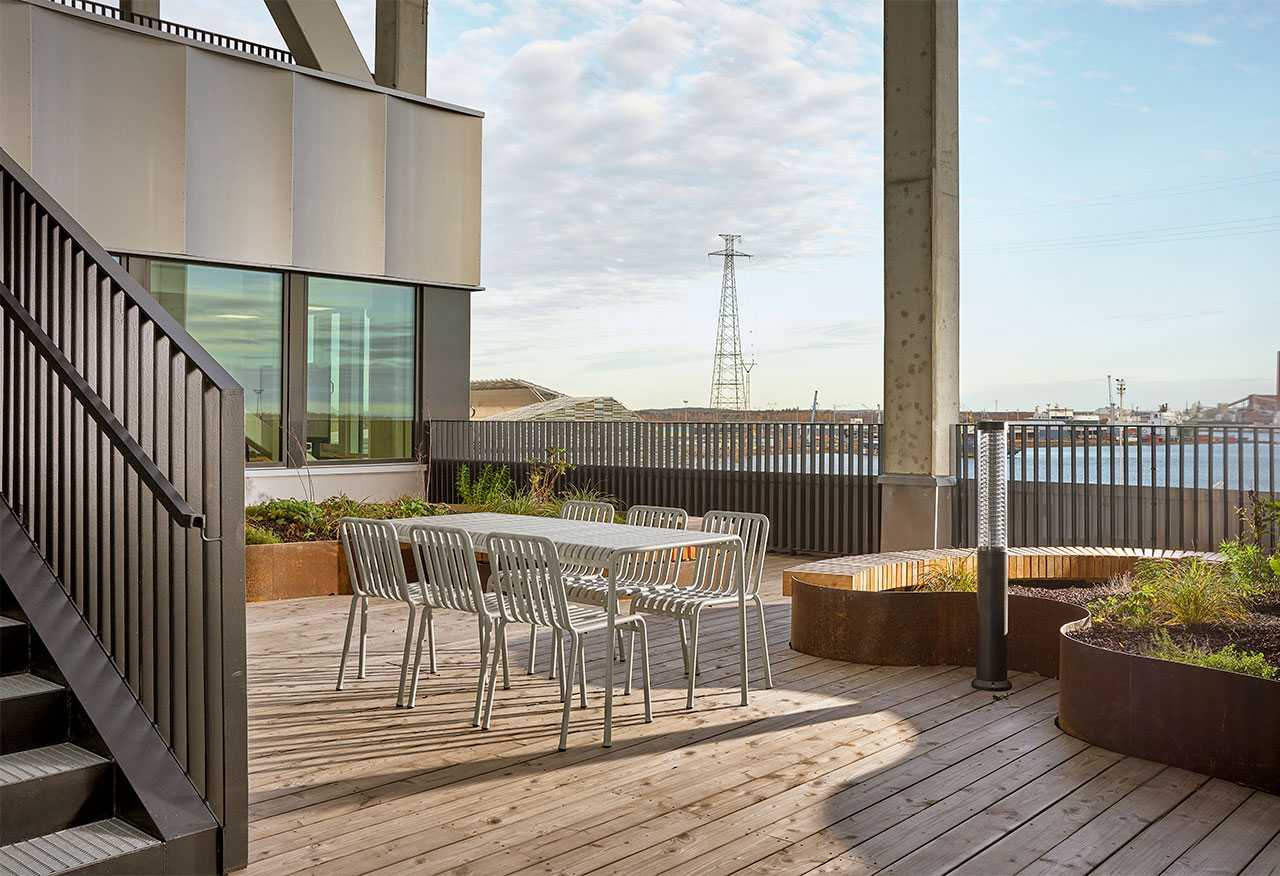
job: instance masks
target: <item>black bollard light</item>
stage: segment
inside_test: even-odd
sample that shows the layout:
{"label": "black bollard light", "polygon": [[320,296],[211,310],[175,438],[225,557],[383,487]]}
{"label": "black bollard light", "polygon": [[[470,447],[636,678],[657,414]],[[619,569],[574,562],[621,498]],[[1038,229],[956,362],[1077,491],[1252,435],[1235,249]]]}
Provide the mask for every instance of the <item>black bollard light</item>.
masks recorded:
{"label": "black bollard light", "polygon": [[981,421],[977,427],[977,454],[978,514],[977,518],[978,632],[976,671],[973,687],[981,690],[1000,691],[1009,690],[1007,650],[1008,616],[1007,504],[1008,458],[1006,427],[1002,421]]}

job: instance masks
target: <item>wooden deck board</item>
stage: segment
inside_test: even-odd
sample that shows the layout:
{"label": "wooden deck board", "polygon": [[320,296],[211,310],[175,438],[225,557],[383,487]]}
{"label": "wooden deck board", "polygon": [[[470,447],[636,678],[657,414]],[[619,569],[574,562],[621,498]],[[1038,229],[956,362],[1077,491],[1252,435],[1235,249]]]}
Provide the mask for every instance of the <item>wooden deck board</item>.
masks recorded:
{"label": "wooden deck board", "polygon": [[780,594],[781,572],[796,559],[778,556],[768,560],[766,594],[775,687],[762,690],[756,635],[750,634],[752,705],[738,707],[735,613],[718,610],[704,620],[697,709],[684,711],[684,680],[674,626],[659,620],[650,625],[655,721],[643,723],[640,692],[615,698],[615,746],[600,748],[604,642],[588,642],[588,709],[573,709],[569,752],[556,752],[560,708],[556,683],[544,676],[550,649],[542,637],[538,676],[525,675],[526,639],[511,637],[512,690],[499,690],[492,731],[470,727],[478,660],[474,622],[446,612],[436,622],[439,674],[422,676],[415,710],[394,708],[405,619],[401,608],[387,603],[370,611],[368,678],[356,681],[351,662],[344,691],[333,691],[346,611],[344,598],[318,598],[249,605],[249,650],[251,840],[249,874],[613,873],[682,874],[849,872],[889,868],[902,873],[967,873],[1173,867],[1172,872],[1266,872],[1280,854],[1280,799],[1088,746],[1055,728],[1057,681],[1020,673],[1004,698],[971,690],[971,669],[960,667],[875,667],[820,659],[788,649],[789,606]]}

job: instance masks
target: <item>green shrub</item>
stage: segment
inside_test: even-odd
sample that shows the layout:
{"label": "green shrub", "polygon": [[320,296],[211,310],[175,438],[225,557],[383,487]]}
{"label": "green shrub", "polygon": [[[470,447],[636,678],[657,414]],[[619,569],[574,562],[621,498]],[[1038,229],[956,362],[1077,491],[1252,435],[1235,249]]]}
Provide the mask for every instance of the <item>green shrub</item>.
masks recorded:
{"label": "green shrub", "polygon": [[916,587],[918,591],[935,592],[951,591],[956,592],[976,592],[978,587],[976,569],[973,563],[966,559],[954,559],[941,563],[931,564],[920,577]]}
{"label": "green shrub", "polygon": [[1267,557],[1259,546],[1239,540],[1230,540],[1222,543],[1219,550],[1224,558],[1224,565],[1240,587],[1251,593],[1274,589],[1277,585],[1276,574],[1271,561],[1276,558]]}
{"label": "green shrub", "polygon": [[490,505],[512,497],[516,491],[511,474],[505,466],[495,466],[487,464],[483,467],[478,478],[472,479],[470,468],[464,464],[459,468],[456,485],[460,503],[485,508]]}
{"label": "green shrub", "polygon": [[[294,499],[277,499],[246,507],[246,543],[268,543],[333,540],[338,537],[338,525],[343,517],[360,517],[370,519],[392,519],[429,516],[447,513],[446,506],[430,503],[420,498],[406,495],[387,502],[365,502],[341,495],[326,499],[319,503]],[[254,542],[249,541],[251,530],[256,538],[268,535],[275,538],[275,542],[264,541]]]}
{"label": "green shrub", "polygon": [[1147,656],[1270,679],[1277,678],[1277,669],[1267,661],[1262,653],[1253,651],[1241,651],[1231,644],[1212,652],[1192,646],[1184,646],[1174,642],[1166,629],[1159,629],[1153,637],[1151,645],[1146,651]]}
{"label": "green shrub", "polygon": [[1184,560],[1142,561],[1135,566],[1135,592],[1145,593],[1150,599],[1152,620],[1158,624],[1191,625],[1244,620],[1249,611],[1249,601],[1254,591],[1241,585],[1225,565],[1206,562],[1200,556]]}
{"label": "green shrub", "polygon": [[246,545],[278,544],[282,542],[281,538],[268,529],[252,524],[247,524],[245,529]]}
{"label": "green shrub", "polygon": [[1111,595],[1091,601],[1087,607],[1091,614],[1094,622],[1101,624],[1113,624],[1132,629],[1148,628],[1155,624],[1152,595],[1148,589],[1133,589],[1126,593]]}

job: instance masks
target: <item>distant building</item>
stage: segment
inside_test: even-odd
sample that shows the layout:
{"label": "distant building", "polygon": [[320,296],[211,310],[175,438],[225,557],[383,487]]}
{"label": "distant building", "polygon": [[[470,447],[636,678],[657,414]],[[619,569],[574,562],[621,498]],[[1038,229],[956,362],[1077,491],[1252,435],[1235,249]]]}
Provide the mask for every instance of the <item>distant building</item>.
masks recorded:
{"label": "distant building", "polygon": [[607,396],[589,397],[566,397],[562,396],[494,414],[483,419],[501,421],[639,421],[640,417],[615,399]]}
{"label": "distant building", "polygon": [[1250,394],[1242,398],[1224,405],[1224,412],[1226,416],[1222,418],[1234,423],[1258,425],[1280,425],[1280,394]]}
{"label": "distant building", "polygon": [[498,378],[500,379],[474,380],[470,381],[470,419],[485,419],[492,418],[496,415],[541,402],[563,398],[566,394],[524,380],[512,378]]}

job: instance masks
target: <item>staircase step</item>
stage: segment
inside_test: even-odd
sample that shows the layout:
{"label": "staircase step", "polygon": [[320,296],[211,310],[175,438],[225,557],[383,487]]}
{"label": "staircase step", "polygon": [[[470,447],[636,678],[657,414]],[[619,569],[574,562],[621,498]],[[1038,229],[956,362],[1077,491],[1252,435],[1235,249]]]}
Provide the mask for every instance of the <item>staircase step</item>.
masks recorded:
{"label": "staircase step", "polygon": [[[112,818],[63,830],[0,847],[0,873],[16,876],[48,876],[71,873],[128,873],[155,872],[159,869],[161,845],[159,841],[120,819]],[[148,860],[148,852],[152,853],[154,860]]]}
{"label": "staircase step", "polygon": [[113,768],[109,760],[70,742],[0,756],[0,844],[12,843],[64,829],[80,822],[104,818],[112,815],[113,795]]}
{"label": "staircase step", "polygon": [[0,615],[0,675],[24,671],[28,668],[28,632],[26,623]]}
{"label": "staircase step", "polygon": [[59,743],[66,741],[67,723],[65,689],[60,685],[27,673],[0,675],[0,755]]}

